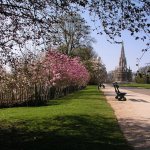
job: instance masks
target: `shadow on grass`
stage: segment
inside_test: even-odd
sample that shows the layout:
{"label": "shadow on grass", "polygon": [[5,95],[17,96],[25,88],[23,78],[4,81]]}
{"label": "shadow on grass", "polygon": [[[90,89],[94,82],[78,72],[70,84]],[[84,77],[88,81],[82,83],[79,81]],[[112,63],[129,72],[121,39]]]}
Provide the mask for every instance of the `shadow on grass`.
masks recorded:
{"label": "shadow on grass", "polygon": [[0,126],[0,146],[2,150],[131,150],[131,149],[123,138],[122,134],[119,129],[117,122],[110,118],[103,118],[100,116],[84,116],[86,115],[78,116],[61,116],[53,118],[46,118],[31,120],[26,120],[14,123],[11,123],[11,125],[6,125],[4,121]]}
{"label": "shadow on grass", "polygon": [[70,103],[70,101],[77,99],[84,100],[89,100],[89,95],[91,100],[97,99],[97,96],[100,96],[101,91],[100,93],[98,90],[98,93],[95,89],[90,91],[90,90],[86,89],[79,91],[78,91],[74,93],[68,95],[57,99],[51,100],[49,100],[47,104],[48,106],[53,105],[59,105],[63,104]]}

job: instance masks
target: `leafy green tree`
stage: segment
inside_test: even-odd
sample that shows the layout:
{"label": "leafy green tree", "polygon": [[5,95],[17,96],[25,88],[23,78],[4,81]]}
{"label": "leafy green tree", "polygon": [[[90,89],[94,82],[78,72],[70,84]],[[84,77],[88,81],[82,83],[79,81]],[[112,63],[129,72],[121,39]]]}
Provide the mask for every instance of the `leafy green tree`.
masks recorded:
{"label": "leafy green tree", "polygon": [[96,57],[92,59],[92,62],[93,66],[92,64],[93,69],[92,78],[91,79],[91,83],[94,84],[102,83],[106,82],[107,77],[107,73],[105,65],[103,64],[100,57]]}
{"label": "leafy green tree", "polygon": [[140,83],[150,83],[150,66],[149,65],[147,66],[141,67],[137,72],[135,78],[135,82]]}
{"label": "leafy green tree", "polygon": [[72,55],[73,51],[80,48],[81,47],[85,46],[90,45],[93,40],[90,36],[90,28],[86,23],[84,19],[80,15],[75,12],[71,12],[70,14],[64,14],[59,17],[60,21],[60,22],[55,25],[55,29],[56,27],[58,30],[58,34],[55,34],[56,39],[60,42],[59,50],[66,54],[71,55]]}
{"label": "leafy green tree", "polygon": [[76,56],[80,57],[81,60],[84,61],[92,59],[93,57],[97,57],[97,54],[96,53],[91,46],[85,47],[86,46],[78,48],[77,48],[73,50],[72,56]]}
{"label": "leafy green tree", "polygon": [[107,73],[105,65],[102,63],[101,59],[96,53],[93,49],[93,48],[89,46],[90,47],[84,47],[76,49],[73,51],[73,55],[71,56],[76,56],[80,57],[81,60],[86,67],[90,74],[91,79],[90,79],[89,83],[92,84],[98,84],[100,82],[104,82],[106,81]]}

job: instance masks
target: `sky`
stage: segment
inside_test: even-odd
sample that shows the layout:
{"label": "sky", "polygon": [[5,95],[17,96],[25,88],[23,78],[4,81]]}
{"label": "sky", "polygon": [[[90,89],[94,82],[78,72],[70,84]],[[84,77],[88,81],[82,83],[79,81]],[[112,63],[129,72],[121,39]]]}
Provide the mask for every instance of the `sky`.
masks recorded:
{"label": "sky", "polygon": [[[97,54],[101,57],[102,61],[105,65],[108,72],[114,70],[119,64],[119,60],[121,52],[121,49],[122,45],[120,44],[112,44],[106,40],[108,39],[106,35],[101,35],[96,33],[98,32],[91,30],[91,37],[94,37],[96,41],[96,43],[93,43],[93,47]],[[133,72],[136,72],[138,69],[139,68],[147,65],[147,63],[150,63],[150,50],[144,54],[141,60],[140,59],[139,67],[136,66],[136,65],[138,61],[136,59],[141,57],[143,53],[141,50],[146,48],[146,42],[144,42],[140,40],[136,40],[130,35],[129,31],[125,31],[122,33],[122,37],[118,40],[121,42],[122,41],[124,42],[124,46],[125,54],[127,62],[127,66],[130,67]],[[94,26],[90,18],[86,12],[83,16],[87,22],[87,24],[91,26],[91,28],[94,28]]]}
{"label": "sky", "polygon": [[[98,34],[93,32],[92,31],[91,36],[95,38],[97,42],[93,44],[93,47],[94,49],[100,57],[101,57],[102,61],[106,66],[107,71],[111,71],[115,69],[119,64],[119,60],[121,52],[121,49],[122,45],[120,44],[112,44],[109,42],[107,40],[106,36],[98,35],[96,35]],[[144,52],[140,51],[144,48],[146,48],[146,43],[145,43],[142,41],[138,40],[138,41],[131,37],[128,32],[125,32],[123,36],[123,37],[119,40],[124,42],[124,46],[125,54],[127,62],[127,66],[130,67],[133,72],[135,72],[139,69],[138,68],[136,65],[138,61],[137,62],[137,58],[140,58]],[[142,67],[147,65],[147,63],[150,63],[150,50],[143,55],[143,56],[139,64],[139,67]]]}

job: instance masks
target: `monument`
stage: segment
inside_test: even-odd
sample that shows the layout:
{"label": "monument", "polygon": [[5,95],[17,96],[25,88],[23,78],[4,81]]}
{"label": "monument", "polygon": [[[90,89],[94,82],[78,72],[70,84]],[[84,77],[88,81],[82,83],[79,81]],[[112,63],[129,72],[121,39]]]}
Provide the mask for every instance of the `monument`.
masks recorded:
{"label": "monument", "polygon": [[122,41],[121,56],[120,54],[119,65],[118,67],[114,72],[115,81],[121,83],[131,82],[132,80],[132,72],[130,68],[131,67],[127,68],[127,63],[125,55],[124,46],[123,42]]}

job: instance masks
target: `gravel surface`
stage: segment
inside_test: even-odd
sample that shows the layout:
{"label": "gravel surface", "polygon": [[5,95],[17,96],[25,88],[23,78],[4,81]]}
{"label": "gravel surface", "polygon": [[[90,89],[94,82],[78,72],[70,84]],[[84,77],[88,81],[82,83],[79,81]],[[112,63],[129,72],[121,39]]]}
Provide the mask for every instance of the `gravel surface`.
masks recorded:
{"label": "gravel surface", "polygon": [[148,95],[150,96],[150,89],[139,88],[129,87],[122,87],[119,89],[124,89],[138,93]]}
{"label": "gravel surface", "polygon": [[150,95],[142,94],[136,91],[136,92],[131,91],[131,88],[130,90],[124,89],[121,88],[120,90],[121,92],[125,92],[128,94],[126,95],[127,101],[119,101],[115,99],[115,95],[116,95],[113,87],[109,85],[106,85],[106,88],[101,90],[104,92],[108,102],[111,106],[113,109],[116,116],[118,120],[118,122],[124,134],[124,135],[129,143],[130,144],[136,149],[134,150],[150,150]]}

